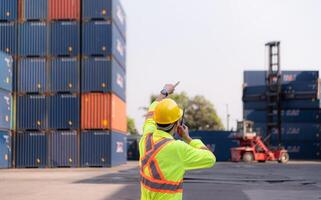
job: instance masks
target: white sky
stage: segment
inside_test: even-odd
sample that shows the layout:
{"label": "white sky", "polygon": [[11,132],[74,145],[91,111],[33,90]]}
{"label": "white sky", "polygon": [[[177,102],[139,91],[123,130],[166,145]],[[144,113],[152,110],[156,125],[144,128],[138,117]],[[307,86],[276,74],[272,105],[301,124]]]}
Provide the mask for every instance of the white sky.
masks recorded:
{"label": "white sky", "polygon": [[128,115],[135,119],[139,132],[143,123],[143,111],[138,108],[148,105],[150,94],[159,92],[164,84],[181,80],[178,91],[185,91],[191,95],[203,95],[214,104],[225,125],[226,123],[226,104],[228,104],[231,116],[231,124],[235,126],[235,119],[242,119],[242,103],[241,99],[243,75],[243,70],[265,70],[265,43],[271,40],[281,40],[281,62],[283,70],[319,70],[321,66],[321,0],[121,0],[127,14],[128,29],[127,40],[127,89]]}

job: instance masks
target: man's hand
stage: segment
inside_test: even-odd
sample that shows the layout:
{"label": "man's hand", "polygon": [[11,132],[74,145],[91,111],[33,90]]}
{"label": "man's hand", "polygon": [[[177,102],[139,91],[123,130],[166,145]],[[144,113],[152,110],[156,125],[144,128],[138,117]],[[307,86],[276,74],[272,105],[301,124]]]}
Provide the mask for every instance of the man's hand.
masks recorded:
{"label": "man's hand", "polygon": [[164,90],[165,88],[168,93],[169,94],[173,94],[173,92],[174,92],[176,87],[177,87],[180,82],[175,83],[177,84],[167,84],[164,86]]}
{"label": "man's hand", "polygon": [[192,139],[189,135],[189,128],[185,125],[179,125],[178,128],[178,134],[180,135],[184,142],[186,142],[188,145],[192,140]]}

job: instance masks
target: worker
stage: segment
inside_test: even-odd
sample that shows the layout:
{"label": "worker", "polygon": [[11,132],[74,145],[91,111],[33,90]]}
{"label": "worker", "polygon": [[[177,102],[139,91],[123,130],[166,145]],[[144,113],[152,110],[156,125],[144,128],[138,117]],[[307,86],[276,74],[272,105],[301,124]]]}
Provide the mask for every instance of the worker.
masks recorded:
{"label": "worker", "polygon": [[[166,84],[164,88],[161,92],[156,101],[151,104],[148,111],[143,129],[143,136],[140,141],[139,145],[140,157],[140,163],[141,200],[181,200],[183,197],[183,178],[186,170],[209,168],[215,164],[216,158],[199,139],[192,139],[189,135],[189,130],[187,126],[182,123],[183,111],[174,100],[168,98],[168,95],[173,93],[177,84]],[[173,134],[179,133],[182,140],[174,140]]]}

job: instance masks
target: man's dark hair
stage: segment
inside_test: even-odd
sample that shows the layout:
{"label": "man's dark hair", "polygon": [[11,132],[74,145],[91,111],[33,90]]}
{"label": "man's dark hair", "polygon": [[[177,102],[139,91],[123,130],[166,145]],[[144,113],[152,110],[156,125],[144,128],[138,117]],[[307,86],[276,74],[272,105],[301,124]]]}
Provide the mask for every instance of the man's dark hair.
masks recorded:
{"label": "man's dark hair", "polygon": [[160,130],[167,132],[168,132],[172,131],[175,126],[175,125],[177,122],[176,120],[176,122],[169,124],[158,124],[157,122],[157,129]]}

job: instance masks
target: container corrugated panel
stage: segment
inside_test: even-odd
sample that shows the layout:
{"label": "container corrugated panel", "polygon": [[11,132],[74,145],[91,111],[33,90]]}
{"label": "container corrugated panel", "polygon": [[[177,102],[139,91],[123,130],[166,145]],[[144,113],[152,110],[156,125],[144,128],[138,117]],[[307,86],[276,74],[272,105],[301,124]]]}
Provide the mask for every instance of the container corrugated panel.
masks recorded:
{"label": "container corrugated panel", "polygon": [[126,103],[116,95],[115,94],[111,94],[111,120],[110,118],[111,124],[111,129],[114,130],[119,131],[123,133],[127,133],[127,114]]}
{"label": "container corrugated panel", "polygon": [[49,69],[50,79],[50,88],[51,92],[79,92],[79,79],[80,63],[78,59],[76,58],[55,58],[51,60],[50,71]]}
{"label": "container corrugated panel", "polygon": [[73,19],[79,20],[80,18],[80,11],[81,13],[80,6],[80,0],[49,0],[49,19],[53,20],[57,20],[68,19],[68,20]]}
{"label": "container corrugated panel", "polygon": [[[282,140],[297,141],[321,141],[321,124],[315,123],[282,123]],[[266,124],[264,123],[254,123],[254,129],[259,135],[266,136]],[[276,130],[271,132],[273,133],[273,134],[271,138],[272,141],[276,141],[278,135]]]}
{"label": "container corrugated panel", "polygon": [[121,33],[125,38],[126,34],[126,15],[124,10],[119,0],[102,1],[100,0],[82,0],[83,6],[82,5],[83,13],[83,19],[109,19],[111,18],[115,21],[117,26],[120,30]]}
{"label": "container corrugated panel", "polygon": [[8,91],[12,91],[12,86],[13,86],[12,82],[13,70],[13,60],[11,56],[7,54],[0,52],[0,89],[3,89]]}
{"label": "container corrugated panel", "polygon": [[111,134],[111,158],[110,160],[111,166],[115,166],[123,164],[125,164],[127,160],[127,135],[121,133],[113,132]]}
{"label": "container corrugated panel", "polygon": [[110,109],[111,105],[110,94],[104,93],[106,94],[98,93],[89,93],[87,94],[82,94],[81,101],[81,128],[84,129],[106,129],[110,128]]}
{"label": "container corrugated panel", "polygon": [[10,168],[11,166],[11,133],[7,131],[0,131],[0,168]]}
{"label": "container corrugated panel", "polygon": [[81,147],[80,145],[81,153],[81,166],[85,167],[96,166],[105,167],[109,167],[110,165],[111,153],[111,147],[110,143],[111,139],[110,132],[108,131],[82,131],[80,137],[81,142],[80,140]]}
{"label": "container corrugated panel", "polygon": [[95,91],[102,92],[113,92],[119,96],[125,101],[126,99],[126,76],[124,71],[119,65],[116,61],[110,59],[105,57],[100,57],[90,58],[82,60],[82,92],[91,92]]}
{"label": "container corrugated panel", "polygon": [[47,63],[45,58],[23,58],[18,61],[18,78],[17,80],[18,92],[25,93],[44,93],[47,89],[47,77],[46,79],[47,71]]}
{"label": "container corrugated panel", "polygon": [[282,110],[283,109],[320,109],[321,107],[321,101],[319,100],[309,99],[305,99],[307,100],[283,100],[281,103]]}
{"label": "container corrugated panel", "polygon": [[12,98],[11,94],[7,91],[3,90],[0,89],[0,129],[11,129],[12,113]]}
{"label": "container corrugated panel", "polygon": [[226,161],[230,160],[230,148],[239,146],[238,145],[238,144],[234,139],[233,141],[230,137],[231,132],[227,131],[195,131],[190,133],[191,137],[195,139],[200,139],[215,155],[217,160],[220,161]]}
{"label": "container corrugated panel", "polygon": [[[282,122],[289,123],[293,123],[297,122],[304,123],[321,123],[321,109],[309,110],[292,109],[290,110],[282,110],[281,115],[282,113]],[[258,110],[244,110],[244,119],[246,119],[252,121],[261,123],[265,123],[267,120],[267,113],[266,111]]]}
{"label": "container corrugated panel", "polygon": [[77,167],[78,165],[78,138],[77,131],[51,131],[48,136],[49,136],[49,152],[50,166],[53,167]]}
{"label": "container corrugated panel", "polygon": [[45,56],[47,53],[47,24],[44,22],[25,22],[19,25],[19,55],[22,56]]}
{"label": "container corrugated panel", "polygon": [[16,55],[17,53],[17,37],[18,31],[17,24],[14,22],[0,22],[0,51],[6,52],[7,53],[11,55]]}
{"label": "container corrugated panel", "polygon": [[21,2],[21,9],[20,18],[23,20],[45,20],[48,16],[48,0],[20,0]]}
{"label": "container corrugated panel", "polygon": [[47,97],[49,102],[48,109],[48,128],[53,129],[78,129],[79,127],[79,123],[80,119],[79,118],[80,114],[79,105],[79,96],[75,94],[60,94],[56,95]]}
{"label": "container corrugated panel", "polygon": [[321,144],[320,142],[308,141],[283,141],[283,145],[288,152],[291,160],[314,160],[318,159],[317,160],[321,159]]}
{"label": "container corrugated panel", "polygon": [[113,55],[120,64],[125,70],[126,66],[126,45],[124,40],[121,36],[115,25],[114,26],[110,20],[108,21],[91,21],[83,23],[83,32],[82,36],[83,48],[83,54],[87,56],[93,56],[98,55],[109,56]]}
{"label": "container corrugated panel", "polygon": [[31,167],[46,167],[47,165],[47,137],[45,133],[46,132],[18,132],[16,135],[16,167],[18,168]]}
{"label": "container corrugated panel", "polygon": [[46,97],[43,95],[26,95],[24,96],[18,96],[17,99],[17,129],[43,129],[47,128],[46,117]]}
{"label": "container corrugated panel", "polygon": [[0,3],[0,20],[4,20],[11,21],[17,20],[18,14],[18,1],[16,0],[1,0]]}
{"label": "container corrugated panel", "polygon": [[51,51],[51,55],[56,56],[78,56],[80,52],[79,45],[80,47],[80,26],[79,22],[71,21],[57,21],[51,23],[51,43],[50,47]]}

